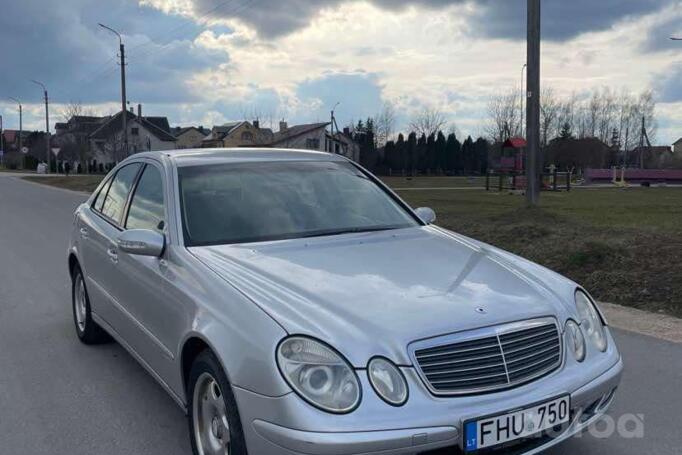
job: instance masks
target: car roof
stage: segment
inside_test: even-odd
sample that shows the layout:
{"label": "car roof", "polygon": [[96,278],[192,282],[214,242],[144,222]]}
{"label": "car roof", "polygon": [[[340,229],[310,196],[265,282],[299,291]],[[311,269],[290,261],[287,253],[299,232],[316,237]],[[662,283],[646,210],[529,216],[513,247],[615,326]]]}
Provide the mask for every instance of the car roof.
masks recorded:
{"label": "car roof", "polygon": [[166,157],[178,167],[194,166],[200,165],[257,162],[296,161],[347,161],[342,156],[324,152],[306,150],[263,148],[221,148],[217,149],[198,149],[176,150],[146,152],[133,155],[140,158],[157,158]]}

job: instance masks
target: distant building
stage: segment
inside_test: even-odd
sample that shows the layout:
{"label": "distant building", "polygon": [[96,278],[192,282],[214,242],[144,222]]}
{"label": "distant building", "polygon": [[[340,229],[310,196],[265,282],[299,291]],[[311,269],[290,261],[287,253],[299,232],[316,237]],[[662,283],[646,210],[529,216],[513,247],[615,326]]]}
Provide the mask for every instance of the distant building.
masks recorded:
{"label": "distant building", "polygon": [[286,121],[282,121],[278,132],[274,134],[270,146],[275,147],[295,149],[303,149],[321,151],[325,151],[327,135],[326,127],[331,123],[318,123],[297,125],[289,127]]}
{"label": "distant building", "polygon": [[358,163],[360,159],[360,147],[358,143],[354,141],[349,128],[344,128],[343,132],[338,132],[333,134],[329,132],[326,133],[325,144],[325,150],[327,152],[344,156]]}
{"label": "distant building", "polygon": [[273,134],[270,129],[260,128],[258,120],[253,123],[246,121],[241,121],[213,127],[209,135],[204,138],[202,142],[202,148],[209,148],[255,147],[264,146],[272,141]]}
{"label": "distant building", "polygon": [[210,134],[210,130],[206,129],[202,126],[197,127],[192,126],[188,127],[176,127],[171,129],[171,133],[176,137],[176,149],[185,149],[202,148],[202,141]]}
{"label": "distant building", "polygon": [[56,135],[51,138],[51,146],[60,148],[59,159],[64,160],[86,162],[91,152],[90,135],[110,119],[109,116],[100,117],[98,116],[72,116],[66,123],[56,123],[55,128]]}
{"label": "distant building", "polygon": [[672,144],[672,150],[674,153],[678,153],[682,154],[682,137]]}
{"label": "distant building", "polygon": [[177,140],[170,130],[168,119],[164,117],[142,117],[141,107],[139,104],[137,116],[131,110],[124,113],[127,117],[128,151],[124,151],[124,145],[122,125],[122,111],[111,117],[90,135],[91,151],[90,158],[95,160],[99,163],[110,163],[119,162],[127,156],[139,152],[155,150],[168,150],[175,149]]}

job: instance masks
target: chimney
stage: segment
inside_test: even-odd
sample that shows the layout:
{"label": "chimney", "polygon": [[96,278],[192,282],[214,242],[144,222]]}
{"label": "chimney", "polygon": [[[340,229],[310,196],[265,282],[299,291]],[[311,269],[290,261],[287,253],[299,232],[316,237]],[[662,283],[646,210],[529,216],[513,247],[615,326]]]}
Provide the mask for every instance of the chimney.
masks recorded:
{"label": "chimney", "polygon": [[344,127],[343,131],[344,135],[349,136],[350,136],[350,128],[348,127]]}
{"label": "chimney", "polygon": [[134,114],[134,107],[132,106],[130,106],[129,109],[130,112]]}
{"label": "chimney", "polygon": [[142,109],[141,104],[138,104],[137,107],[137,114],[138,118],[142,119]]}
{"label": "chimney", "polygon": [[280,121],[279,128],[280,132],[286,132],[288,129],[288,125],[286,121]]}
{"label": "chimney", "polygon": [[254,120],[253,123],[254,128],[256,129],[260,129],[260,127],[259,120]]}

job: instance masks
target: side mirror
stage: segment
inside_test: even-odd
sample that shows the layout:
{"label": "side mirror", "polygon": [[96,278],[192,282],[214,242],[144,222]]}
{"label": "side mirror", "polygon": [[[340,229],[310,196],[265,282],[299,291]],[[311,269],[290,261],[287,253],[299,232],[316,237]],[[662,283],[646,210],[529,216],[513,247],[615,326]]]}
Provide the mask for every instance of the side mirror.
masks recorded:
{"label": "side mirror", "polygon": [[164,251],[165,245],[165,236],[158,232],[150,230],[128,230],[121,233],[117,240],[117,245],[119,250],[133,255],[160,257]]}
{"label": "side mirror", "polygon": [[427,224],[433,224],[436,220],[436,213],[431,208],[425,207],[420,207],[415,210],[415,212],[422,221]]}

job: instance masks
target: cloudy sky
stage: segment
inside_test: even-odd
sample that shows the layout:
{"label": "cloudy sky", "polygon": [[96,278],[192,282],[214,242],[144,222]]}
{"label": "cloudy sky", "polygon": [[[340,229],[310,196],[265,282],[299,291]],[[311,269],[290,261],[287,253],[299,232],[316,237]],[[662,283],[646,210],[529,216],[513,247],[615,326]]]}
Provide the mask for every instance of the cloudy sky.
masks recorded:
{"label": "cloudy sky", "polygon": [[[47,84],[52,104],[52,129],[65,103],[80,102],[96,114],[114,113],[120,105],[119,68],[116,64],[117,38],[97,26],[101,21],[123,32],[128,56],[128,99],[133,104],[142,103],[146,115],[167,115],[173,125],[213,125],[256,115],[266,119],[300,122],[326,120],[331,107],[339,100],[338,117],[341,124],[377,113],[386,101],[396,106],[402,126],[413,114],[428,105],[443,110],[463,134],[482,134],[488,97],[519,85],[525,56],[525,0],[59,0],[0,0],[0,110],[7,128],[18,128],[17,108],[6,98],[13,95],[25,104],[25,128],[36,129],[44,126],[40,89],[28,80],[37,79]],[[543,0],[543,82],[559,93],[584,95],[599,87],[638,92],[651,87],[657,95],[658,143],[668,143],[682,135],[682,43],[669,40],[669,35],[682,35],[682,0]]]}

